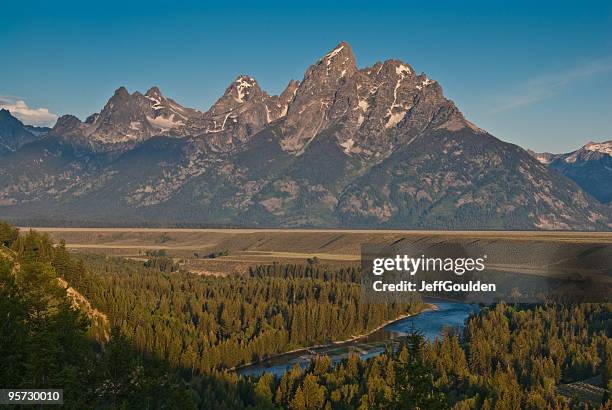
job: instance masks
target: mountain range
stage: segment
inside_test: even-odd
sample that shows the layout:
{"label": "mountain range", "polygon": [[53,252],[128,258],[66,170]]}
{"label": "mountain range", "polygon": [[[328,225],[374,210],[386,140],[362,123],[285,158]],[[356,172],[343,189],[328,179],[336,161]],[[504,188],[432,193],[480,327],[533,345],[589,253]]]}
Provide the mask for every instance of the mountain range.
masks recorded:
{"label": "mountain range", "polygon": [[598,143],[594,142],[590,142],[577,150],[566,154],[536,153],[532,153],[539,161],[551,169],[559,172],[576,182],[581,188],[588,192],[601,202],[609,204],[612,202],[612,141]]}
{"label": "mountain range", "polygon": [[445,97],[441,85],[402,61],[390,60],[359,69],[349,43],[341,43],[307,69],[301,81],[291,81],[279,96],[267,94],[251,76],[239,75],[207,112],[182,106],[153,86],[143,94],[119,87],[100,112],[83,121],[72,115],[61,116],[51,130],[30,130],[6,111],[0,111],[0,218],[37,223],[119,225],[158,225],[468,229],[551,229],[610,230],[612,226],[609,198],[585,187],[581,180],[554,164],[569,163],[558,156],[542,162],[521,147],[501,141],[468,121],[452,101]]}

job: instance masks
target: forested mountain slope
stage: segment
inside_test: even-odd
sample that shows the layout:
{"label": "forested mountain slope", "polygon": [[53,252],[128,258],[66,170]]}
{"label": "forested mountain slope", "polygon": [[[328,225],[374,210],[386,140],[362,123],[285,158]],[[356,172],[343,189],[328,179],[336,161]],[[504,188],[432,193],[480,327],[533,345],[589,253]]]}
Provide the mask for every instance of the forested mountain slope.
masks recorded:
{"label": "forested mountain slope", "polygon": [[[612,307],[608,304],[511,306],[502,304],[485,308],[469,319],[462,335],[449,331],[436,342],[426,342],[417,333],[409,337],[403,346],[366,361],[354,356],[332,367],[329,357],[318,357],[306,370],[296,367],[277,380],[268,375],[253,379],[242,378],[227,368],[299,345],[331,340],[367,330],[389,317],[406,311],[406,307],[390,305],[369,306],[361,304],[356,292],[359,272],[353,269],[329,270],[322,266],[271,265],[254,269],[247,275],[207,279],[175,270],[169,265],[152,260],[141,262],[90,256],[74,258],[60,245],[54,247],[47,237],[33,232],[18,237],[15,229],[0,223],[0,316],[5,318],[0,336],[0,354],[5,360],[0,368],[0,385],[15,387],[63,387],[66,408],[81,408],[322,409],[404,409],[409,407],[435,409],[551,408],[566,409],[596,408],[605,401],[609,407],[612,367]],[[89,331],[96,326],[74,305],[57,278],[68,282],[108,319],[113,328],[110,341],[104,342],[103,333]],[[583,380],[596,380],[597,400],[563,396],[560,386]]]}
{"label": "forested mountain slope", "polygon": [[75,298],[68,295],[60,281],[81,277],[84,272],[83,266],[73,261],[63,247],[54,248],[47,237],[32,232],[17,238],[17,231],[6,224],[0,223],[0,315],[2,319],[0,337],[0,355],[2,362],[0,369],[0,387],[5,388],[63,388],[65,407],[73,409],[92,408],[195,408],[190,392],[168,367],[151,356],[145,357],[134,349],[124,335],[114,330],[109,342],[103,316],[89,315],[79,307],[85,300],[75,303]]}

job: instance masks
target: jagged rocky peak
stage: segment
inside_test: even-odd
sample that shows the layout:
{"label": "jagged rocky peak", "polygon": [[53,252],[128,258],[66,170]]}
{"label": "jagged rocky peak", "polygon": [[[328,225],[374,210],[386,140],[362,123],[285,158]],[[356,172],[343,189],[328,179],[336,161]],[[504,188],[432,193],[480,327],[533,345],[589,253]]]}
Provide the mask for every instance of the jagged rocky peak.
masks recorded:
{"label": "jagged rocky peak", "polygon": [[158,100],[161,100],[162,96],[160,89],[156,86],[153,86],[147,90],[145,94],[146,97]]}
{"label": "jagged rocky peak", "polygon": [[610,159],[612,156],[612,141],[602,142],[595,142],[591,141],[575,151],[565,154],[554,155],[550,162],[558,161],[562,161],[566,163],[576,163],[604,159]]}
{"label": "jagged rocky peak", "polygon": [[251,77],[244,75],[240,75],[235,81],[232,85],[231,89],[234,94],[234,99],[239,103],[243,103],[251,99],[256,98],[262,95],[263,93],[258,84],[256,80]]}
{"label": "jagged rocky peak", "polygon": [[589,142],[575,151],[562,154],[540,153],[529,151],[530,154],[545,166],[558,172],[573,180],[583,189],[592,195],[601,202],[605,204],[612,204],[612,184],[609,183],[612,179],[612,140],[601,142]]}
{"label": "jagged rocky peak", "polygon": [[0,109],[0,156],[13,152],[28,143],[35,140],[37,136],[32,132],[18,119],[11,114],[9,110],[4,109]]}
{"label": "jagged rocky peak", "polygon": [[123,86],[118,88],[101,111],[90,116],[84,123],[72,121],[56,128],[56,132],[72,136],[74,140],[102,149],[124,149],[157,135],[183,136],[190,135],[196,136],[209,135],[208,141],[220,149],[233,149],[236,143],[244,142],[269,124],[278,120],[282,134],[280,144],[285,151],[298,155],[322,132],[332,128],[338,143],[347,154],[378,155],[388,153],[397,145],[411,140],[424,130],[444,128],[454,131],[466,126],[478,129],[465,120],[451,100],[446,99],[439,84],[423,74],[417,74],[411,65],[398,60],[390,60],[359,70],[349,43],[341,42],[307,69],[301,82],[291,81],[279,96],[269,96],[252,76],[239,75],[226,89],[223,95],[204,113],[184,107],[164,96],[158,87],[153,86],[143,94],[136,92],[131,93]]}
{"label": "jagged rocky peak", "polygon": [[327,80],[334,82],[341,78],[352,75],[357,70],[356,61],[351,47],[347,42],[342,42],[324,56],[314,65],[309,68],[305,76],[305,81],[312,76],[316,76],[320,75]]}
{"label": "jagged rocky peak", "polygon": [[456,130],[469,125],[451,100],[445,98],[442,88],[436,81],[430,79],[423,73],[417,75],[414,69],[407,63],[397,60],[387,60],[383,64],[378,63],[372,67],[363,70],[371,81],[366,86],[366,92],[372,95],[369,100],[376,115],[369,117],[375,120],[373,124],[366,122],[363,127],[370,133],[375,131],[373,127],[382,127],[386,129],[394,129],[412,138],[416,134],[428,128],[445,128]]}
{"label": "jagged rocky peak", "polygon": [[[162,223],[176,222],[225,224],[237,221],[254,226],[319,226],[445,229],[474,229],[474,221],[482,221],[480,228],[503,229],[612,229],[610,217],[612,157],[608,154],[612,143],[589,143],[579,151],[585,155],[602,156],[601,160],[566,162],[560,158],[543,167],[516,145],[504,143],[470,124],[436,82],[403,61],[389,60],[358,70],[350,45],[343,42],[316,60],[306,71],[301,82],[291,81],[278,97],[267,94],[250,76],[237,76],[208,112],[202,113],[178,105],[154,86],[143,94],[118,88],[100,113],[94,114],[84,122],[73,116],[61,117],[53,131],[94,150],[115,153],[125,152],[154,136],[193,136],[178,143],[148,144],[134,156],[110,155],[111,163],[58,155],[52,162],[40,162],[38,154],[25,157],[8,155],[0,160],[0,176],[6,182],[0,190],[0,206],[20,218],[40,215],[40,210],[47,210],[49,216],[60,215],[67,203],[77,218],[111,221],[121,214]],[[48,172],[26,175],[20,170],[52,164]],[[558,168],[596,198],[591,197],[557,172]],[[46,144],[33,143],[29,146],[45,155]],[[278,143],[288,154],[279,152]]]}
{"label": "jagged rocky peak", "polygon": [[270,97],[263,91],[262,91],[255,79],[246,75],[240,75],[227,87],[223,95],[215,102],[207,113],[209,117],[229,112],[249,102],[255,102],[264,100]]}
{"label": "jagged rocky peak", "polygon": [[365,68],[360,71],[364,72],[369,77],[373,79],[393,77],[411,78],[415,78],[416,74],[412,66],[399,60],[393,59],[382,62],[374,63],[374,66]]}
{"label": "jagged rocky peak", "polygon": [[185,107],[179,104],[174,100],[163,95],[157,86],[153,86],[147,90],[144,97],[149,100],[150,107],[154,110],[154,118],[163,117],[177,124],[175,128],[181,125],[186,125],[193,120],[200,117],[202,113],[198,110]]}
{"label": "jagged rocky peak", "polygon": [[52,133],[61,134],[79,127],[81,123],[80,119],[73,115],[66,114],[59,117],[56,123],[52,129]]}
{"label": "jagged rocky peak", "polygon": [[593,160],[608,159],[612,158],[612,140],[608,141],[598,142],[591,141],[575,151],[563,154],[554,154],[546,152],[542,153],[538,153],[531,150],[527,150],[531,155],[544,165],[548,165],[557,162],[573,163]]}
{"label": "jagged rocky peak", "polygon": [[612,156],[612,140],[603,142],[599,143],[595,142],[590,142],[584,146],[584,149],[588,151],[601,153],[610,156]]}
{"label": "jagged rocky peak", "polygon": [[314,64],[309,67],[305,73],[304,77],[297,90],[295,102],[298,103],[303,99],[308,99],[313,92],[319,94],[332,92],[341,83],[354,74],[357,70],[356,61],[349,43],[341,42],[335,48],[325,55]]}
{"label": "jagged rocky peak", "polygon": [[347,83],[357,70],[356,62],[350,44],[342,42],[306,70],[302,81],[296,89],[294,98],[288,109],[287,117],[283,126],[284,137],[280,140],[282,148],[286,151],[299,154],[308,142],[329,124],[327,113],[333,105],[336,94],[341,86]]}
{"label": "jagged rocky peak", "polygon": [[7,109],[2,108],[1,110],[0,108],[0,119],[5,120],[9,118],[14,118],[11,114]]}
{"label": "jagged rocky peak", "polygon": [[14,129],[18,127],[24,127],[24,124],[20,120],[13,116],[9,110],[2,108],[0,111],[0,126],[6,133],[10,129]]}
{"label": "jagged rocky peak", "polygon": [[61,117],[53,130],[54,134],[66,137],[80,146],[97,151],[112,151],[129,149],[136,144],[157,135],[166,135],[181,136],[186,135],[185,125],[200,115],[198,111],[181,106],[171,99],[164,97],[158,87],[151,87],[144,95],[137,91],[130,94],[126,88],[122,86],[116,90],[100,112],[92,114],[83,123],[75,117]]}
{"label": "jagged rocky peak", "polygon": [[306,70],[302,83],[297,87],[295,99],[290,105],[283,129],[284,133],[281,144],[284,150],[298,155],[323,131],[332,127],[339,143],[347,154],[378,155],[388,153],[399,144],[410,141],[425,130],[444,128],[455,131],[467,126],[475,130],[481,131],[467,121],[453,103],[445,97],[439,84],[424,74],[417,74],[409,64],[398,60],[388,60],[360,70],[357,69],[351,47],[344,41]]}
{"label": "jagged rocky peak", "polygon": [[50,131],[50,128],[25,124],[10,112],[8,109],[0,108],[0,137],[4,136],[20,134],[25,135],[26,132],[30,133],[34,136],[38,137]]}
{"label": "jagged rocky peak", "polygon": [[136,93],[130,94],[124,86],[117,88],[100,113],[100,117],[103,119],[112,119],[108,117],[113,117],[112,120],[117,121],[125,120],[125,115],[132,115],[149,105],[147,99],[140,93]]}
{"label": "jagged rocky peak", "polygon": [[287,115],[289,104],[293,101],[299,82],[292,80],[280,96],[271,96],[266,92],[262,90],[256,80],[250,76],[240,75],[229,85],[224,93],[203,116],[202,134],[208,134],[208,140],[219,150],[231,149],[235,144],[245,142],[253,135],[272,122]]}

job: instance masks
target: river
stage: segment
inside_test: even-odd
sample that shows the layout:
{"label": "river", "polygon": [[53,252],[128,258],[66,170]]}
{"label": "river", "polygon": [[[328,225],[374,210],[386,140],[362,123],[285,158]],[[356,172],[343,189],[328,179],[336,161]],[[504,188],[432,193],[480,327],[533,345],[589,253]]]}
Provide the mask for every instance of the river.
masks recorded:
{"label": "river", "polygon": [[314,348],[300,350],[272,357],[259,363],[243,367],[237,370],[241,375],[257,376],[267,372],[279,376],[296,365],[306,367],[315,356],[324,354],[329,356],[334,363],[346,358],[350,352],[357,353],[363,360],[383,353],[388,344],[401,340],[401,338],[414,331],[418,331],[423,334],[426,339],[432,340],[441,335],[444,328],[462,329],[466,320],[471,314],[479,311],[479,305],[450,302],[431,301],[427,301],[434,304],[437,309],[425,311],[419,314],[398,320],[373,333],[358,340]]}

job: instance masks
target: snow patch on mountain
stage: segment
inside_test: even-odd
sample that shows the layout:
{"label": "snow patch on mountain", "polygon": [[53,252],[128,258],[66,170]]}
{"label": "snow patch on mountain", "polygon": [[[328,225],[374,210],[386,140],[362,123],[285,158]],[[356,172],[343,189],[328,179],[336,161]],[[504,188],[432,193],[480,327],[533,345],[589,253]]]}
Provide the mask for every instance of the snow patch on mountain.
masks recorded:
{"label": "snow patch on mountain", "polygon": [[236,86],[237,92],[236,101],[242,104],[245,100],[244,99],[249,93],[249,89],[254,86],[252,78],[246,77],[240,77],[237,81]]}
{"label": "snow patch on mountain", "polygon": [[329,65],[331,64],[331,59],[332,59],[339,53],[344,49],[344,45],[343,45],[336,48],[329,53],[325,55],[324,59],[326,60],[326,64]]}
{"label": "snow patch on mountain", "polygon": [[154,126],[161,130],[166,131],[180,126],[184,124],[182,121],[175,120],[175,116],[173,113],[170,117],[166,118],[160,116],[153,118],[147,116],[147,120]]}
{"label": "snow patch on mountain", "polygon": [[584,148],[589,151],[598,152],[606,154],[612,156],[612,141],[606,141],[608,142],[596,143],[592,142],[586,145],[585,146]]}

